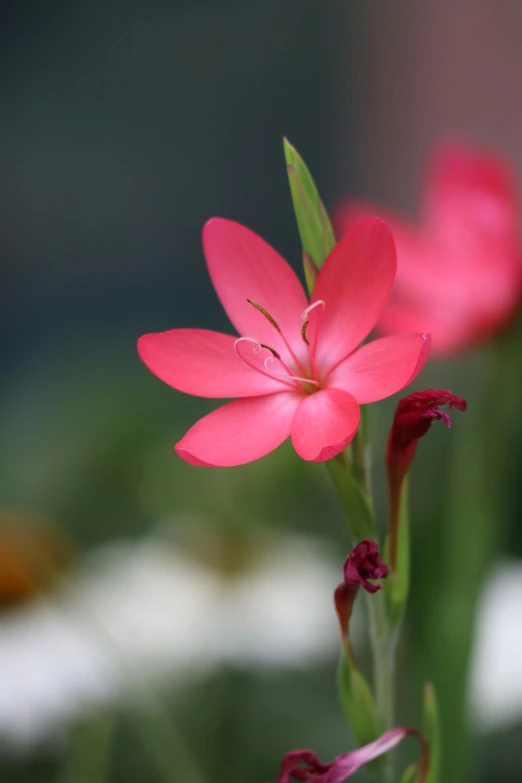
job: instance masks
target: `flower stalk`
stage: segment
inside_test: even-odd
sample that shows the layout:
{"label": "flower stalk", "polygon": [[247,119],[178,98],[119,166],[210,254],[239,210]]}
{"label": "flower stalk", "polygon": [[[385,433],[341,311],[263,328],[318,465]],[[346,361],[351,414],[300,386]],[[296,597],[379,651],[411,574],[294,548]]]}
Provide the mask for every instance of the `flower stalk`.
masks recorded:
{"label": "flower stalk", "polygon": [[[370,494],[366,455],[366,445],[362,433],[358,433],[359,439],[356,447],[351,447],[349,455],[344,454],[326,463],[338,492],[347,520],[350,531],[357,541],[368,536],[376,538],[376,523],[372,498]],[[367,609],[370,620],[370,639],[373,667],[373,685],[377,717],[382,730],[389,730],[393,726],[394,706],[395,651],[396,639],[389,620],[384,591],[367,592]],[[376,772],[383,783],[393,783],[393,756],[388,754]]]}
{"label": "flower stalk", "polygon": [[350,462],[346,454],[341,454],[326,463],[341,503],[351,535],[355,541],[359,541],[367,537],[375,539],[377,534],[372,499],[369,494],[353,474]]}

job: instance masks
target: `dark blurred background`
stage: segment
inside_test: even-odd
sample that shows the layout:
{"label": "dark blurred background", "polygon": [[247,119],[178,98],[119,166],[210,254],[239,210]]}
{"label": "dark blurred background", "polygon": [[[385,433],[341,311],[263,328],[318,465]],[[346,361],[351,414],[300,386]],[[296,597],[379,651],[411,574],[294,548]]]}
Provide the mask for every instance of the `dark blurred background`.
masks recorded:
{"label": "dark blurred background", "polygon": [[[303,464],[286,446],[256,464],[225,471],[197,469],[178,461],[171,446],[214,402],[185,397],[157,381],[139,362],[134,345],[139,334],[180,326],[229,329],[206,272],[200,239],[201,226],[212,214],[232,218],[257,231],[299,269],[300,246],[287,185],[281,138],[286,135],[305,157],[328,206],[342,195],[362,195],[413,209],[425,154],[438,135],[457,134],[500,146],[518,162],[522,113],[510,88],[521,69],[518,41],[522,19],[517,5],[462,2],[427,5],[282,0],[259,3],[152,0],[4,1],[0,6],[0,223],[2,238],[1,318],[6,349],[0,389],[0,591],[5,609],[0,627],[0,757],[2,780],[24,783],[165,780],[192,783],[258,783],[275,778],[281,757],[290,748],[312,746],[327,759],[351,746],[335,693],[336,639],[329,599],[350,543],[326,475],[320,466]],[[518,781],[522,706],[504,715],[501,695],[492,708],[482,692],[477,769],[481,781]],[[429,569],[448,445],[448,433],[438,431],[425,446],[417,474],[415,555],[421,588],[429,594]],[[479,351],[464,361],[429,367],[419,385],[447,386],[462,395],[471,392],[487,360]],[[385,510],[382,454],[396,399],[374,407],[375,477],[379,506]],[[503,548],[516,577],[521,544],[517,525],[520,491],[513,475]],[[414,667],[416,617],[422,613],[422,591],[416,593],[401,659],[405,682]],[[420,695],[403,689],[399,717],[413,721]],[[71,576],[55,593],[46,589],[63,573]],[[290,564],[283,555],[291,551],[303,554]],[[440,477],[433,481],[433,463],[441,465]],[[511,466],[519,450],[509,450]]]}

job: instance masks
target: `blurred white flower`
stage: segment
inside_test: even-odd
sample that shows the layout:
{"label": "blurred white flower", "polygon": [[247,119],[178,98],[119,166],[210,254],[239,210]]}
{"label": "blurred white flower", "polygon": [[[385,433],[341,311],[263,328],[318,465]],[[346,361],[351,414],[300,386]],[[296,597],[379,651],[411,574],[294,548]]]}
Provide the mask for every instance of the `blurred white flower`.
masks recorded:
{"label": "blurred white flower", "polygon": [[270,538],[257,548],[254,562],[230,575],[195,559],[185,548],[157,539],[108,546],[97,552],[62,591],[4,615],[0,621],[0,670],[3,676],[0,691],[0,739],[21,747],[59,735],[72,717],[94,707],[126,696],[128,679],[135,670],[150,680],[183,685],[224,663],[240,666],[302,666],[335,654],[338,638],[331,594],[339,580],[341,557],[336,565],[322,543],[296,536]]}
{"label": "blurred white flower", "polygon": [[[65,589],[2,615],[0,621],[0,742],[21,747],[62,736],[70,720],[92,708],[128,697],[128,678],[135,671],[155,683],[181,688],[223,664],[241,667],[302,667],[336,655],[338,635],[331,594],[339,581],[342,557],[334,558],[322,542],[293,535],[263,539],[254,559],[231,573],[210,566],[179,545],[173,545],[160,538],[110,545],[97,550]],[[480,604],[472,674],[471,708],[478,729],[489,730],[522,719],[522,624],[522,560],[499,563],[485,587]]]}
{"label": "blurred white flower", "polygon": [[480,602],[471,676],[471,713],[477,727],[482,730],[497,729],[522,720],[522,560],[509,560],[498,563],[485,586]]}

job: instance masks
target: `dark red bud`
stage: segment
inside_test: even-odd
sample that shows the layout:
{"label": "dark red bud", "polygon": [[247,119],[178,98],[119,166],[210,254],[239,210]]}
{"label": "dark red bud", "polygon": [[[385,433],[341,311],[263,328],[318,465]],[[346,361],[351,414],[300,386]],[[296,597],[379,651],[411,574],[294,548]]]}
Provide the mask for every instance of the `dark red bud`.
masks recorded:
{"label": "dark red bud", "polygon": [[376,585],[369,582],[368,580],[385,578],[389,572],[387,565],[383,562],[380,556],[378,546],[375,542],[370,539],[364,539],[351,551],[346,560],[344,566],[344,574],[345,584],[361,586],[370,593],[374,593],[381,588],[380,584]]}
{"label": "dark red bud", "polygon": [[[345,643],[349,641],[349,625],[354,603],[358,591],[361,586],[370,593],[374,593],[381,589],[381,584],[373,584],[368,580],[381,579],[387,576],[389,572],[388,567],[381,559],[377,544],[369,539],[363,539],[349,554],[344,565],[344,580],[336,589],[334,595],[334,601],[342,638]],[[352,656],[351,647],[349,651]],[[356,661],[352,660],[354,666]]]}
{"label": "dark red bud", "polygon": [[455,409],[466,411],[468,402],[446,390],[428,389],[411,394],[400,400],[397,406],[387,445],[386,461],[389,490],[389,521],[390,565],[393,572],[396,568],[399,516],[402,486],[417,447],[418,439],[426,434],[434,421],[439,420],[449,429],[452,424],[451,417],[446,411],[440,410],[440,406],[446,406],[450,410]]}
{"label": "dark red bud", "polygon": [[434,420],[440,420],[449,429],[452,423],[450,415],[445,411],[439,410],[440,406],[447,406],[449,410],[456,409],[464,411],[467,407],[467,401],[446,390],[439,390],[429,389],[411,394],[400,400],[395,413],[388,443],[387,454],[388,470],[398,470],[402,472],[406,472],[413,457],[418,439],[426,434]]}

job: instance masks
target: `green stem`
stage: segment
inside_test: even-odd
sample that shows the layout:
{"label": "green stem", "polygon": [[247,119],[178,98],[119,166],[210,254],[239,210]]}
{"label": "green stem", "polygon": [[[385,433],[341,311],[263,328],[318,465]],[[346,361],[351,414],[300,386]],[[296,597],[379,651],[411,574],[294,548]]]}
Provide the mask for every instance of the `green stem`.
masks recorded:
{"label": "green stem", "polygon": [[170,718],[162,704],[158,701],[154,692],[141,681],[138,687],[134,689],[137,702],[137,708],[134,717],[135,729],[141,738],[164,783],[179,783],[186,780],[190,783],[203,783],[203,779],[186,747],[185,743]]}
{"label": "green stem", "polygon": [[390,624],[394,628],[398,626],[404,614],[408,600],[410,577],[410,545],[409,498],[409,480],[407,474],[399,487],[392,486],[390,491],[389,500],[390,515],[389,520],[389,531],[386,549],[386,561],[390,567],[390,574],[383,584],[388,602],[388,617]]}
{"label": "green stem", "polygon": [[95,610],[86,600],[80,601],[76,592],[72,590],[67,579],[63,577],[56,586],[65,596],[70,596],[71,600],[80,608],[84,616],[98,635],[103,638],[111,650],[125,678],[134,700],[135,708],[131,713],[136,731],[142,739],[164,783],[177,783],[181,780],[190,783],[205,783],[205,779],[182,736],[168,714],[167,710],[141,671],[136,668],[107,627],[99,618]]}
{"label": "green stem", "polygon": [[373,594],[366,593],[368,611],[370,619],[370,635],[374,657],[374,679],[377,707],[383,726],[383,730],[388,730],[393,724],[394,703],[393,680],[395,649],[394,641],[391,636],[386,611],[385,596],[383,590]]}
{"label": "green stem", "polygon": [[58,783],[105,783],[109,776],[109,768],[110,750],[114,719],[111,714],[98,714],[89,720],[83,721],[76,726],[73,731],[67,747],[65,760],[58,776]]}
{"label": "green stem", "polygon": [[367,537],[374,539],[377,537],[376,525],[374,515],[373,504],[370,496],[363,485],[355,479],[351,472],[350,465],[345,455],[342,454],[326,463],[339,497],[352,536],[357,542]]}
{"label": "green stem", "polygon": [[[395,643],[395,635],[391,634],[386,609],[386,601],[384,591],[380,591],[372,595],[367,593],[367,607],[370,620],[370,635],[373,663],[373,679],[377,711],[380,719],[382,730],[385,731],[393,727],[394,715]],[[381,767],[381,780],[385,783],[393,783],[393,755],[389,752],[383,759]]]}

